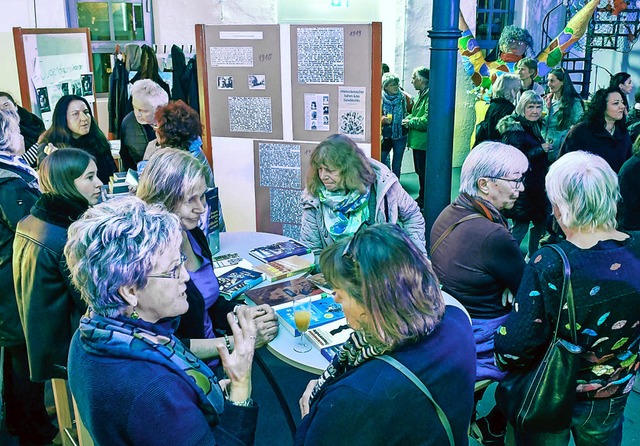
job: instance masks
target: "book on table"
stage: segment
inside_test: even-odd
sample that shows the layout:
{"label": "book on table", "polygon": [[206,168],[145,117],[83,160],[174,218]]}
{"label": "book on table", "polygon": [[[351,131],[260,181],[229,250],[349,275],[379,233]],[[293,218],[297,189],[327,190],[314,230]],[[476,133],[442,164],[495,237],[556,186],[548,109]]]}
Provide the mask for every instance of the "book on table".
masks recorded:
{"label": "book on table", "polygon": [[306,334],[307,338],[315,347],[319,349],[322,355],[330,362],[338,352],[354,330],[349,327],[345,317],[310,330]]}
{"label": "book on table", "polygon": [[212,265],[214,269],[225,268],[223,267],[233,266],[240,263],[244,259],[237,253],[231,253],[227,254],[224,254],[212,257]]}
{"label": "book on table", "polygon": [[255,286],[265,280],[264,275],[260,272],[240,267],[236,267],[219,276],[218,280],[220,288],[220,294],[228,299],[232,299],[237,296]]}
{"label": "book on table", "polygon": [[261,287],[260,288],[247,290],[245,294],[254,304],[259,305],[266,304],[271,306],[275,309],[280,308],[281,305],[292,302],[295,296],[300,295],[320,296],[324,291],[304,277],[289,280]]}
{"label": "book on table", "polygon": [[206,190],[205,197],[207,204],[207,239],[208,245],[212,254],[215,254],[220,251],[220,221],[219,201],[218,188],[214,187]]}
{"label": "book on table", "polygon": [[[341,305],[335,302],[332,296],[324,293],[320,299],[312,301],[310,305],[310,317],[309,330],[310,330],[340,319],[344,319],[344,315]],[[295,336],[299,336],[300,334],[296,327],[294,314],[293,303],[276,309],[276,314],[282,326]]]}
{"label": "book on table", "polygon": [[308,271],[314,267],[313,263],[296,255],[287,257],[259,265],[255,266],[256,270],[264,273],[267,277],[272,282],[294,276]]}
{"label": "book on table", "polygon": [[302,256],[311,252],[309,248],[297,241],[292,239],[287,240],[264,246],[255,248],[249,251],[249,254],[261,261],[266,263],[272,261],[295,255]]}

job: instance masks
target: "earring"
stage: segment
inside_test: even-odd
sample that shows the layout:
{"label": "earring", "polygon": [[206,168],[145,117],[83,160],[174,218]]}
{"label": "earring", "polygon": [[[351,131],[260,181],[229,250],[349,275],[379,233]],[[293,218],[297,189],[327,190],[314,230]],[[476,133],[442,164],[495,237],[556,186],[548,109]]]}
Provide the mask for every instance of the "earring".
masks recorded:
{"label": "earring", "polygon": [[134,307],[132,312],[130,316],[132,320],[133,319],[135,320],[139,319],[139,315]]}

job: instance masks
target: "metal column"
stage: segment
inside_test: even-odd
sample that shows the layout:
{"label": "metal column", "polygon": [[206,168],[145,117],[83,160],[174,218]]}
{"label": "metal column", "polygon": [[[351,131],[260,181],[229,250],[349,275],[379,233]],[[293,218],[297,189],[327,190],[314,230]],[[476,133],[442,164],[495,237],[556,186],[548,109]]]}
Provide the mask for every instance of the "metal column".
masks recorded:
{"label": "metal column", "polygon": [[425,200],[426,238],[428,242],[432,226],[439,214],[450,202],[454,123],[457,62],[457,40],[461,34],[458,28],[459,0],[444,1],[440,0],[433,0],[433,14],[432,29],[428,33],[431,40],[429,113],[427,133],[428,141],[426,157]]}

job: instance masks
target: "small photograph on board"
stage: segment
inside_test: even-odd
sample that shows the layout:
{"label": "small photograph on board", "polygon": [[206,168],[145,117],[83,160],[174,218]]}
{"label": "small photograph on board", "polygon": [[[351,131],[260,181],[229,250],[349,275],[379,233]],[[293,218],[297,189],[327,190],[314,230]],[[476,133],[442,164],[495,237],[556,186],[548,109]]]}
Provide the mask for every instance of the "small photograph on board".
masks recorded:
{"label": "small photograph on board", "polygon": [[322,101],[323,105],[328,105],[329,103],[329,96],[327,95],[323,95],[322,97]]}
{"label": "small photograph on board", "polygon": [[71,86],[71,94],[81,96],[83,95],[82,88],[82,84],[80,80],[79,79],[70,84]]}
{"label": "small photograph on board", "polygon": [[324,115],[328,115],[329,113],[329,107],[330,106],[327,105],[323,106],[323,113]]}
{"label": "small photograph on board", "polygon": [[47,112],[51,111],[51,110],[47,87],[36,88],[37,93],[38,101],[39,108],[41,113]]}
{"label": "small photograph on board", "polygon": [[314,101],[313,100],[310,104],[310,109],[312,110],[316,110],[317,108],[317,103]]}
{"label": "small photograph on board", "polygon": [[329,117],[328,115],[324,115],[323,118],[323,126],[328,126],[329,124]]}
{"label": "small photograph on board", "polygon": [[255,74],[257,75],[248,75],[248,85],[249,89],[258,90],[264,90],[266,87],[266,75],[259,75]]}
{"label": "small photograph on board", "polygon": [[230,90],[234,89],[234,83],[233,76],[217,76],[217,89],[226,89]]}
{"label": "small photograph on board", "polygon": [[92,96],[93,94],[93,74],[82,74],[81,77],[82,92],[82,96]]}
{"label": "small photograph on board", "polygon": [[70,87],[68,82],[62,82],[61,84],[60,82],[60,87],[61,93],[63,96],[71,94],[70,93]]}

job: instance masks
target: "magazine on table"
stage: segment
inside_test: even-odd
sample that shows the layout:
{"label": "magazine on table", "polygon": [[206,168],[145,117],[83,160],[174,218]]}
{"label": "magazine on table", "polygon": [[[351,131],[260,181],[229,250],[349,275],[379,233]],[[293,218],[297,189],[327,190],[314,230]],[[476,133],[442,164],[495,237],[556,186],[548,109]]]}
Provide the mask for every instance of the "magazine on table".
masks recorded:
{"label": "magazine on table", "polygon": [[219,276],[218,280],[220,288],[220,294],[228,299],[232,299],[253,287],[265,280],[263,273],[240,267],[236,267]]}
{"label": "magazine on table", "polygon": [[285,304],[292,302],[295,296],[300,295],[306,295],[317,296],[318,300],[324,291],[304,277],[289,280],[246,291],[245,294],[251,301],[257,305],[268,304],[276,309]]}
{"label": "magazine on table", "polygon": [[[342,320],[346,323],[341,305],[336,302],[331,295],[323,293],[322,298],[312,301],[310,305],[311,316],[310,319],[309,330],[313,329],[338,320]],[[294,317],[293,304],[289,304],[276,310],[276,314],[282,326],[295,336],[299,336],[300,332],[297,330]]]}
{"label": "magazine on table", "polygon": [[311,252],[309,248],[297,241],[292,239],[287,240],[264,246],[255,248],[249,251],[249,254],[261,261],[265,263],[294,255],[302,256]]}

